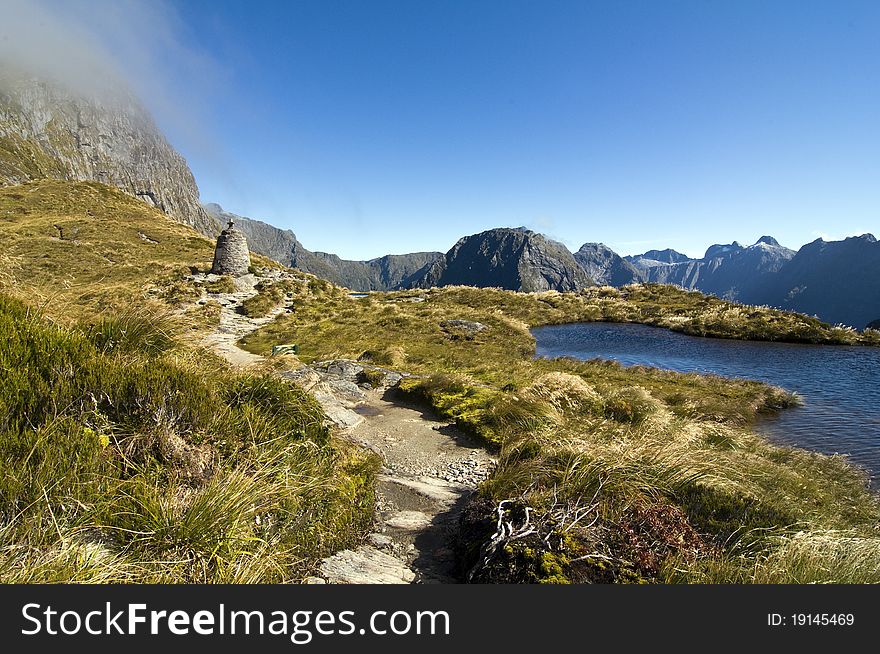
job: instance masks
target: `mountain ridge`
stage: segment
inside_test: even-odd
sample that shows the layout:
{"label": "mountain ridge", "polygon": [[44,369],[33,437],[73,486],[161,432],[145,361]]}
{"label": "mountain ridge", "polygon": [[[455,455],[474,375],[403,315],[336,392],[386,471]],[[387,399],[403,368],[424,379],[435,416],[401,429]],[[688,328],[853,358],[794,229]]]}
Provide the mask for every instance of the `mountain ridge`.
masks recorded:
{"label": "mountain ridge", "polygon": [[307,250],[292,231],[279,228],[265,222],[225,211],[218,203],[205,203],[204,209],[218,221],[224,223],[232,219],[246,236],[251,249],[290,267],[294,267],[355,291],[389,290],[410,287],[434,261],[443,255],[439,252],[422,252],[397,255],[391,254],[365,261],[345,260],[334,254]]}
{"label": "mountain ridge", "polygon": [[36,77],[6,71],[0,72],[0,187],[46,178],[74,181],[97,181],[120,189],[159,209],[177,221],[193,227],[205,235],[216,236],[218,225],[201,207],[195,179],[184,158],[171,146],[141,103],[125,90],[118,90],[114,97],[88,98]]}
{"label": "mountain ridge", "polygon": [[443,257],[432,264],[425,274],[414,286],[425,288],[436,286],[462,285],[499,288],[518,291],[535,292],[548,290],[569,291],[579,290],[595,283],[588,275],[565,246],[533,231],[521,228],[496,228],[461,238]]}
{"label": "mountain ridge", "polygon": [[253,251],[359,292],[455,284],[500,287],[523,291],[575,291],[597,282],[617,286],[638,282],[667,283],[749,304],[765,304],[821,316],[825,321],[863,327],[880,317],[879,245],[872,234],[829,242],[819,239],[795,251],[781,246],[773,236],[764,235],[748,247],[736,242],[710,245],[702,259],[694,259],[668,248],[622,258],[602,243],[585,243],[574,255],[563,245],[526,228],[498,228],[463,237],[447,252],[423,252],[385,256],[365,261],[349,261],[330,253],[310,251],[299,242],[293,231],[227,212],[220,205],[201,205],[196,181],[185,160],[167,141],[139,101],[123,90],[113,98],[86,98],[51,83],[5,70],[0,75],[0,187],[42,179],[101,182],[119,189],[213,239],[226,219],[233,218],[248,238]]}

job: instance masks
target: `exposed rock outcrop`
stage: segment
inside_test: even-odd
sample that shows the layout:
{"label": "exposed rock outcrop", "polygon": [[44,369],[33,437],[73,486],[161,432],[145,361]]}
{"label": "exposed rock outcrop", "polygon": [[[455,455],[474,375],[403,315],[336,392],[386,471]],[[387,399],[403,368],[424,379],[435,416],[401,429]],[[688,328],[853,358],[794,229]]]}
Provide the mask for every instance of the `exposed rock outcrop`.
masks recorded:
{"label": "exposed rock outcrop", "polygon": [[205,235],[215,236],[220,226],[201,207],[196,183],[187,163],[171,146],[157,128],[149,114],[133,96],[121,90],[114,97],[84,98],[57,85],[33,78],[0,71],[0,185],[10,185],[41,178],[101,182],[118,188],[161,210],[175,220],[193,227]]}
{"label": "exposed rock outcrop", "polygon": [[863,328],[880,314],[880,243],[871,233],[838,241],[826,241],[819,239],[803,246],[775,275],[767,279],[755,297],[755,302],[818,316],[823,320]]}
{"label": "exposed rock outcrop", "polygon": [[688,256],[669,248],[662,250],[651,250],[639,255],[630,255],[623,258],[631,262],[639,268],[650,267],[661,264],[680,263],[692,260]]}
{"label": "exposed rock outcrop", "polygon": [[[743,246],[736,242],[709,246],[703,259],[690,259],[672,250],[653,250],[640,255],[626,257],[644,276],[648,282],[672,284],[748,304],[766,305],[817,316],[826,322],[840,323],[861,329],[876,323],[880,310],[880,244],[872,234],[865,234],[840,241],[827,242],[820,239],[806,245],[796,252],[782,246],[772,236],[763,236],[752,246]],[[601,271],[594,274],[601,279]]]}
{"label": "exposed rock outcrop", "polygon": [[[694,289],[733,301],[756,304],[763,287],[768,283],[768,279],[780,270],[784,264],[794,256],[794,251],[782,246],[772,237],[764,236],[752,246],[743,246],[736,242],[729,244],[718,244],[710,246],[702,259],[689,259],[672,250],[654,251],[628,258],[630,262],[637,267],[648,282],[673,284],[689,289]],[[669,259],[668,263],[660,259]]]}
{"label": "exposed rock outcrop", "polygon": [[574,258],[594,281],[599,284],[615,286],[620,286],[645,281],[645,275],[630,262],[621,257],[602,243],[586,243],[574,254]]}

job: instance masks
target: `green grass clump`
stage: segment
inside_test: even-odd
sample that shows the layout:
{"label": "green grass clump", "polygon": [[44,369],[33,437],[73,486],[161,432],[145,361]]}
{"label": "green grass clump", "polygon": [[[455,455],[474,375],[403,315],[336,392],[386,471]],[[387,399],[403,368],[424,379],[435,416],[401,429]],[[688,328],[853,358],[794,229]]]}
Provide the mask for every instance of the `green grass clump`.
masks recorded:
{"label": "green grass clump", "polygon": [[226,294],[234,293],[236,289],[232,277],[228,275],[223,275],[217,280],[206,283],[204,287],[207,292],[211,294],[227,293]]}
{"label": "green grass clump", "polygon": [[264,281],[257,284],[256,288],[257,294],[243,301],[241,306],[241,310],[244,315],[253,318],[259,318],[268,314],[282,303],[291,288],[289,284],[282,282],[272,282]]}
{"label": "green grass clump", "polygon": [[176,345],[172,334],[170,314],[160,307],[152,307],[132,306],[119,313],[106,315],[94,322],[85,326],[83,331],[98,350],[104,353],[133,353],[140,352],[146,354],[157,355],[170,350]]}
{"label": "green grass clump", "polygon": [[[0,577],[4,581],[224,582],[229,581],[275,582],[297,580],[322,556],[355,543],[372,522],[375,457],[330,438],[320,406],[302,390],[271,375],[237,374],[206,353],[192,353],[169,340],[157,347],[156,334],[168,337],[159,317],[144,328],[141,316],[106,317],[102,324],[83,330],[56,325],[20,301],[0,294],[0,367],[6,371],[0,383]],[[118,337],[135,323],[141,331]]]}

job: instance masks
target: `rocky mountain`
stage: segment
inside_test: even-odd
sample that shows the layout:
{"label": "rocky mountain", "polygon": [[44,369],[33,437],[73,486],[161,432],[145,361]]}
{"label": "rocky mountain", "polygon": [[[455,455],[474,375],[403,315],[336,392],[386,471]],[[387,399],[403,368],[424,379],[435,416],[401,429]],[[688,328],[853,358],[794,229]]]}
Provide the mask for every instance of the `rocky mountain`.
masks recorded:
{"label": "rocky mountain", "polygon": [[672,249],[667,248],[663,250],[651,250],[639,255],[629,255],[624,258],[638,268],[642,269],[664,264],[670,264],[686,262],[693,259]]}
{"label": "rocky mountain", "polygon": [[315,252],[313,256],[336,273],[341,282],[336,282],[353,290],[363,291],[378,290],[390,290],[413,287],[427,272],[432,265],[444,255],[438,252],[423,252],[398,255],[387,255],[367,261],[358,261],[344,260],[334,254]]}
{"label": "rocky mountain", "polygon": [[710,246],[702,259],[688,259],[665,263],[656,258],[658,252],[654,251],[633,257],[632,261],[641,271],[647,281],[655,283],[667,283],[712,294],[726,299],[755,304],[768,279],[780,270],[784,264],[794,256],[795,252],[782,246],[771,236],[763,236],[754,245],[744,246],[735,241],[730,244],[718,244]]}
{"label": "rocky mountain", "polygon": [[216,222],[202,209],[195,180],[186,162],[172,147],[157,128],[149,114],[133,96],[120,89],[113,97],[95,98],[82,97],[56,84],[0,70],[0,187],[43,178],[101,182],[118,188],[160,209],[175,220],[190,226],[207,235],[215,236],[218,230]]}
{"label": "rocky mountain", "polygon": [[[870,324],[880,325],[880,245],[870,233],[840,241],[827,242],[820,239],[806,245],[796,252],[782,246],[772,236],[762,236],[754,245],[744,246],[736,242],[710,246],[702,259],[691,259],[673,250],[653,251],[624,258],[639,271],[647,282],[672,284],[748,304],[767,305],[817,316],[826,322],[846,324],[861,329]],[[610,278],[611,271],[617,271],[614,258],[606,253],[601,257],[594,257],[588,269],[596,279]]]}
{"label": "rocky mountain", "polygon": [[237,227],[246,235],[250,249],[286,265],[293,256],[292,254],[300,245],[294,233],[290,230],[281,229],[267,223],[226,211],[217,203],[207,203],[202,205],[204,210],[220,225],[224,225],[231,220],[235,222]]}
{"label": "rocky mountain", "polygon": [[880,318],[880,243],[871,233],[830,242],[819,239],[803,246],[775,275],[767,279],[755,298],[756,302],[818,316],[828,322],[845,324],[861,329]]}
{"label": "rocky mountain", "polygon": [[564,245],[524,228],[497,228],[462,238],[442,258],[438,259],[413,286],[426,288],[434,286],[465,285],[484,287],[498,287],[511,290],[534,292],[549,290],[571,291],[595,284]]}
{"label": "rocky mountain", "polygon": [[581,266],[590,278],[599,284],[617,286],[622,286],[628,284],[645,281],[645,275],[629,261],[621,257],[602,243],[586,243],[573,255],[575,259]]}
{"label": "rocky mountain", "polygon": [[438,252],[424,252],[399,255],[389,255],[366,261],[344,260],[334,254],[310,251],[303,246],[291,230],[284,230],[264,222],[228,212],[216,203],[204,204],[205,211],[223,225],[231,219],[245,233],[251,250],[269,257],[287,266],[294,267],[350,289],[358,291],[387,290],[410,287],[426,273],[428,267],[443,255]]}

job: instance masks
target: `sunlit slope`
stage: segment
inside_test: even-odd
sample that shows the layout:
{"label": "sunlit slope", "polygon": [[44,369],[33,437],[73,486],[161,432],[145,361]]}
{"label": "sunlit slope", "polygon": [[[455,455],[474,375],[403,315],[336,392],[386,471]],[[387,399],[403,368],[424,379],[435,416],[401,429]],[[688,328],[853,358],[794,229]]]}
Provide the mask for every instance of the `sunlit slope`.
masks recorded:
{"label": "sunlit slope", "polygon": [[171,292],[173,279],[193,267],[205,268],[210,265],[213,249],[212,243],[190,228],[172,221],[161,212],[122,192],[99,183],[42,180],[0,190],[0,264],[15,288],[33,299],[47,303],[47,309],[62,306],[74,313],[123,305],[144,295],[159,282],[165,282],[165,292]]}

